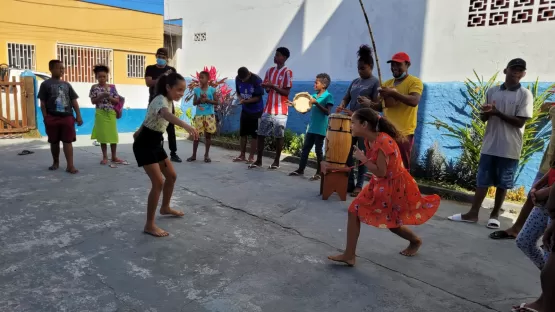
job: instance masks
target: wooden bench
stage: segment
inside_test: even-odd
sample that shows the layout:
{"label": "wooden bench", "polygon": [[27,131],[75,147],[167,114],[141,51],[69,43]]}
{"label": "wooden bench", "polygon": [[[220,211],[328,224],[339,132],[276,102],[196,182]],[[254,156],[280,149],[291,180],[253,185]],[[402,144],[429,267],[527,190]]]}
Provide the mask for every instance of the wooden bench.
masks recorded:
{"label": "wooden bench", "polygon": [[348,180],[351,168],[346,166],[342,167],[335,167],[325,161],[321,161],[321,177],[320,194],[322,195],[322,199],[326,200],[335,192],[337,193],[342,201],[346,201],[347,196]]}

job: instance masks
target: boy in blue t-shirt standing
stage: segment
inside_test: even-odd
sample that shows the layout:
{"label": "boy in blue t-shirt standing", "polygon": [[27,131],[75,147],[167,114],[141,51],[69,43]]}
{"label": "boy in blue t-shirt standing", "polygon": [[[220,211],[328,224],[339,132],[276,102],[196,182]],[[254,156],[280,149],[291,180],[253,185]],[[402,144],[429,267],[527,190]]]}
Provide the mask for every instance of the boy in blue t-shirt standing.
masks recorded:
{"label": "boy in blue t-shirt standing", "polygon": [[[205,151],[204,160],[206,163],[210,163],[209,151],[211,143],[211,135],[215,133],[217,128],[215,115],[214,106],[219,104],[216,98],[216,89],[209,85],[210,74],[203,70],[199,75],[199,81],[200,87],[194,88],[194,95],[193,104],[196,108],[195,116],[193,120],[193,125],[200,135],[204,133],[205,139]],[[193,153],[191,157],[187,159],[188,163],[196,160],[196,155],[199,143],[198,139],[193,142]]]}
{"label": "boy in blue t-shirt standing", "polygon": [[[264,90],[261,85],[263,80],[255,74],[250,72],[245,66],[238,69],[238,74],[235,80],[236,86],[236,94],[242,107],[240,122],[240,155],[232,160],[236,162],[246,162],[250,164],[254,162],[254,156],[257,152],[257,136],[259,120],[261,118],[264,108],[263,98]],[[247,142],[249,135],[251,138],[251,150],[247,161],[246,157],[246,150]]]}
{"label": "boy in blue t-shirt standing", "polygon": [[333,106],[334,102],[332,95],[327,90],[331,82],[331,77],[327,74],[323,73],[317,75],[314,85],[315,94],[313,94],[311,99],[312,109],[311,118],[308,130],[306,134],[301,157],[298,169],[288,175],[293,176],[304,175],[304,170],[307,164],[309,154],[313,146],[315,145],[315,151],[317,158],[317,167],[316,174],[309,180],[318,180],[321,178],[320,167],[320,163],[323,159],[323,145],[327,130],[328,124],[328,117]]}

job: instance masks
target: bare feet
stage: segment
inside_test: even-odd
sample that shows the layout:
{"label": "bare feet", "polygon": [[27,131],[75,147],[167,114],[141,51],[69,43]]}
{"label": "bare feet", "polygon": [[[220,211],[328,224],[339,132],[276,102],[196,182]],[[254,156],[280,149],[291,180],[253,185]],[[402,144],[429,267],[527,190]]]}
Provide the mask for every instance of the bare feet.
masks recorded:
{"label": "bare feet", "polygon": [[67,167],[66,170],[66,172],[73,174],[77,174],[79,171],[74,167]]}
{"label": "bare feet", "polygon": [[422,244],[422,242],[423,241],[419,240],[416,242],[411,242],[408,247],[404,250],[400,252],[400,254],[408,257],[412,257],[416,255],[418,251]]}
{"label": "bare feet", "polygon": [[100,164],[102,165],[106,165],[108,163],[108,159],[106,158],[105,158],[101,160]]}
{"label": "bare feet", "polygon": [[59,168],[59,164],[58,162],[54,162],[53,165],[48,168],[48,170],[49,170],[53,171],[58,169]]}
{"label": "bare feet", "polygon": [[356,259],[355,257],[351,258],[344,255],[345,254],[339,254],[341,255],[332,256],[328,256],[328,259],[332,261],[343,263],[349,265],[347,266],[352,267],[355,265]]}
{"label": "bare feet", "polygon": [[145,226],[144,231],[144,233],[157,237],[165,237],[169,235],[169,233],[165,231],[154,225],[150,226]]}
{"label": "bare feet", "polygon": [[184,216],[184,213],[180,211],[177,211],[169,207],[165,208],[161,208],[160,210],[160,214],[163,215],[169,215],[173,216],[180,217]]}

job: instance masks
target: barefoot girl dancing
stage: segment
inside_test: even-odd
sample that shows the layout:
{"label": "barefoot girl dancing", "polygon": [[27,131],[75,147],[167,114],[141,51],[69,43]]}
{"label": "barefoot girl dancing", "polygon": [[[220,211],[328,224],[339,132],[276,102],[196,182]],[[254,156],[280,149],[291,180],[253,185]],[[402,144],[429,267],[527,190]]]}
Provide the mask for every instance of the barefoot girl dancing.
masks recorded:
{"label": "barefoot girl dancing", "polygon": [[145,233],[158,237],[169,236],[167,232],[157,227],[154,222],[156,210],[161,193],[163,192],[162,205],[159,212],[163,215],[182,216],[185,214],[170,208],[170,201],[176,179],[176,173],[163,147],[163,135],[169,123],[179,126],[187,130],[194,139],[198,139],[198,132],[188,124],[178,118],[171,113],[172,101],[179,101],[184,94],[186,86],[184,78],[175,72],[159,77],[156,86],[156,94],[149,106],[143,124],[134,134],[133,152],[139,167],[143,167],[152,182],[152,188],[148,196],[147,213],[147,220],[144,229]]}
{"label": "barefoot girl dancing", "polygon": [[355,265],[355,257],[356,247],[360,231],[360,222],[380,228],[385,228],[410,242],[408,247],[399,253],[405,256],[415,256],[422,243],[421,239],[404,225],[419,225],[424,223],[434,215],[440,205],[440,199],[438,195],[422,196],[415,181],[404,167],[398,146],[396,142],[403,139],[392,124],[370,108],[363,108],[356,111],[352,117],[352,136],[364,138],[367,151],[366,155],[354,144],[354,157],[367,167],[372,174],[371,180],[351,204],[348,211],[347,240],[346,250],[343,254],[327,257],[331,260],[345,263],[350,266]]}

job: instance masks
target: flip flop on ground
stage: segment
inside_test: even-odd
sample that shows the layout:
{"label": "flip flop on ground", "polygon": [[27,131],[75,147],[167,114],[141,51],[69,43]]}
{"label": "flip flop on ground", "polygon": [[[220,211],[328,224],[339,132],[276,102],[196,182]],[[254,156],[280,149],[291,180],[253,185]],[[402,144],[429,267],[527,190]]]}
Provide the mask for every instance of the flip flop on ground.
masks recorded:
{"label": "flip flop on ground", "polygon": [[19,153],[17,154],[20,156],[29,155],[35,153],[32,151],[28,150],[24,150]]}
{"label": "flip flop on ground", "polygon": [[462,214],[459,213],[448,217],[448,220],[456,222],[472,223],[476,223],[478,221],[470,220],[466,220],[462,218]]}
{"label": "flip flop on ground", "polygon": [[116,159],[118,160],[112,160],[113,165],[114,164],[121,165],[128,165],[130,164],[126,161],[121,159]]}
{"label": "flip flop on ground", "polygon": [[510,239],[508,240],[516,239],[516,237],[507,233],[506,231],[502,230],[501,231],[497,231],[493,232],[489,235],[489,238],[497,240],[501,240]]}

